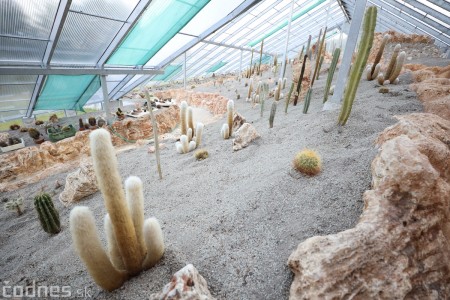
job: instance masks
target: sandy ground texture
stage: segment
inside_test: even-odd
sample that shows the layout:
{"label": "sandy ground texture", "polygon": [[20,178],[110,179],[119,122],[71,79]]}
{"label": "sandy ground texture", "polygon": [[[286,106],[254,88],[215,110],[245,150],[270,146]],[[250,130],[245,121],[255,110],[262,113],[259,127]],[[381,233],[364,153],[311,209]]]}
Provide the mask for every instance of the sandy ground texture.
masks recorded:
{"label": "sandy ground texture", "polygon": [[[2,199],[13,198],[20,194],[26,199],[25,213],[19,218],[11,211],[0,210],[0,281],[3,286],[7,284],[25,287],[34,283],[38,286],[70,286],[72,296],[90,296],[96,299],[145,299],[152,293],[158,292],[170,279],[172,274],[187,264],[192,263],[206,279],[213,295],[218,299],[287,299],[292,275],[286,264],[288,257],[301,241],[313,236],[336,233],[354,226],[362,210],[362,193],[371,185],[370,164],[377,151],[373,143],[379,132],[394,123],[393,115],[422,111],[422,106],[408,86],[412,82],[409,74],[400,75],[400,84],[389,86],[390,93],[380,95],[375,81],[367,82],[363,76],[349,121],[343,129],[337,129],[338,111],[321,112],[326,75],[322,75],[315,85],[309,114],[302,114],[303,104],[289,107],[288,115],[284,113],[284,102],[279,103],[273,129],[269,129],[268,117],[273,98],[266,102],[264,117],[259,116],[259,106],[253,108],[243,99],[247,92],[243,82],[226,81],[223,86],[196,86],[195,91],[217,91],[233,99],[237,88],[241,95],[241,100],[235,101],[237,111],[253,124],[262,137],[249,147],[233,153],[231,140],[220,139],[220,128],[225,121],[224,117],[205,126],[202,146],[208,150],[210,157],[203,161],[196,161],[192,154],[177,154],[175,150],[176,135],[168,135],[164,142],[166,146],[161,153],[163,180],[158,179],[154,155],[147,152],[147,146],[118,153],[118,159],[123,180],[130,175],[137,175],[144,181],[145,217],[155,216],[160,220],[165,237],[166,251],[163,259],[153,268],[126,282],[123,287],[111,293],[104,292],[95,285],[72,247],[68,221],[71,207],[65,207],[57,200],[62,188],[54,189],[56,180],[64,184],[67,173],[58,174],[16,192],[2,194]],[[32,202],[33,196],[42,189],[54,192],[55,204],[61,214],[62,232],[51,237],[41,229]],[[319,152],[323,161],[323,171],[316,177],[297,176],[291,166],[294,155],[304,148],[311,148]],[[99,192],[78,203],[89,207],[94,213],[104,243],[103,218],[106,212],[103,203],[102,196]]]}

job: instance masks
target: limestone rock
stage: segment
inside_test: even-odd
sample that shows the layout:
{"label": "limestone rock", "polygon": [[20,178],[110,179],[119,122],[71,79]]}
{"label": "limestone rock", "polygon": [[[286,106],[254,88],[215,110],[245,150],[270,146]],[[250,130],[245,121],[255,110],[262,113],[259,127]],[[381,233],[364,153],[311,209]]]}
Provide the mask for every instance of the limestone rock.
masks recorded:
{"label": "limestone rock", "polygon": [[363,213],[356,227],[334,235],[312,237],[301,243],[289,258],[288,263],[295,275],[290,292],[290,299],[446,299],[450,297],[450,142],[450,122],[431,114],[414,114],[410,116],[402,116],[399,123],[385,130],[378,139],[382,144],[380,151],[372,163],[373,189],[365,192],[364,197],[365,205]]}
{"label": "limestone rock", "polygon": [[6,142],[7,144],[9,137],[10,137],[8,132],[1,132],[0,135],[0,142]]}
{"label": "limestone rock", "polygon": [[254,126],[248,123],[244,123],[235,133],[235,137],[233,141],[233,150],[236,151],[246,147],[253,141],[260,137],[259,133],[256,130]]}
{"label": "limestone rock", "polygon": [[66,177],[66,181],[64,191],[60,194],[59,198],[62,203],[66,205],[69,205],[79,201],[83,198],[95,193],[99,190],[97,183],[94,169],[92,161],[87,161],[80,164],[80,168],[75,171],[71,173]]}
{"label": "limestone rock", "polygon": [[233,118],[233,130],[238,130],[245,122],[246,124],[246,119],[240,114],[236,112],[235,111]]}
{"label": "limestone rock", "polygon": [[191,264],[189,264],[174,274],[170,282],[164,287],[162,292],[157,294],[153,294],[150,296],[150,300],[214,300],[208,289],[206,280],[199,274],[197,269]]}

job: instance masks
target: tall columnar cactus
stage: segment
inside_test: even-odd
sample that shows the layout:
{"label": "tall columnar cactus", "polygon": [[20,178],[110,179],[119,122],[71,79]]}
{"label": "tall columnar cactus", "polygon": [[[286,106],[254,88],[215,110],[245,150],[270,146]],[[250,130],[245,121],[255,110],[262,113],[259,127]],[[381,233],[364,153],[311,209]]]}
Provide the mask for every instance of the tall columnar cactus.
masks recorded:
{"label": "tall columnar cactus", "polygon": [[[154,116],[152,107],[149,109],[150,115],[150,119],[151,119],[154,136],[155,149],[155,153],[157,164],[157,168],[160,180],[161,178],[162,180],[162,172],[161,168],[160,151],[159,142],[158,127],[155,116]],[[149,94],[147,89],[143,86],[142,85],[141,89],[144,93],[147,101],[147,103],[151,103],[150,95]],[[100,124],[100,119],[98,123],[101,128]]]}
{"label": "tall columnar cactus", "polygon": [[229,136],[232,136],[233,129],[233,125],[234,107],[234,102],[233,100],[229,100],[227,104],[227,121],[229,132]]}
{"label": "tall columnar cactus", "polygon": [[222,125],[221,131],[221,135],[223,139],[228,139],[230,136],[229,132],[229,127],[227,123],[226,123]]}
{"label": "tall columnar cactus", "polygon": [[[310,88],[312,88],[314,84],[316,76],[318,72],[320,63],[320,58],[322,54],[323,49],[326,35],[327,29],[327,27],[326,26],[323,32],[323,36],[321,40],[320,39],[320,35],[319,34],[318,47],[319,47],[316,58],[316,63],[313,75],[310,86]],[[320,41],[320,46],[319,45],[319,39]],[[322,32],[323,31],[319,32],[322,33]]]}
{"label": "tall columnar cactus", "polygon": [[182,101],[180,107],[180,119],[181,133],[182,135],[186,135],[187,133],[187,122],[186,117],[187,119],[187,113],[188,105],[186,101]]}
{"label": "tall columnar cactus", "polygon": [[249,102],[251,101],[251,97],[253,90],[253,81],[252,77],[249,81],[248,85],[248,89],[246,101]]}
{"label": "tall columnar cactus", "polygon": [[249,71],[250,70],[248,74],[248,77],[246,78],[250,78],[252,74],[252,66],[253,62],[252,64],[253,58],[254,50],[252,47],[251,56],[249,67]]}
{"label": "tall columnar cactus", "polygon": [[202,139],[202,135],[204,126],[204,124],[200,122],[198,122],[196,126],[196,130],[195,139],[196,147],[199,147],[201,143]]}
{"label": "tall columnar cactus", "polygon": [[298,57],[298,62],[300,62],[303,56],[304,50],[305,50],[305,46],[303,45],[302,49]]}
{"label": "tall columnar cactus", "polygon": [[285,112],[287,115],[288,108],[292,93],[294,89],[295,83],[293,82],[292,81],[291,86],[289,92],[286,99],[285,106]]}
{"label": "tall columnar cactus", "polygon": [[[194,132],[194,128],[193,113],[193,109],[192,107],[188,107],[187,113],[188,117],[188,129],[191,129],[191,133],[193,134]],[[191,136],[190,138],[192,139],[192,135]]]}
{"label": "tall columnar cactus", "polygon": [[400,52],[401,46],[402,45],[398,44],[394,47],[394,50],[391,59],[387,68],[384,74],[384,78],[388,79],[391,75],[393,71],[397,61],[398,56]]}
{"label": "tall columnar cactus", "polygon": [[94,161],[94,168],[98,184],[103,196],[108,215],[105,221],[110,257],[102,246],[95,225],[95,220],[88,207],[75,207],[70,213],[70,228],[75,248],[96,283],[104,289],[110,291],[119,288],[125,280],[153,266],[162,256],[164,252],[164,245],[162,232],[159,223],[154,217],[143,222],[143,204],[142,181],[136,177],[130,177],[125,183],[125,194],[122,188],[122,184],[118,169],[118,165],[110,135],[105,129],[99,129],[90,134],[91,153]]}
{"label": "tall columnar cactus", "polygon": [[305,115],[308,111],[312,95],[312,87],[310,87],[307,92],[305,98],[303,112]]}
{"label": "tall columnar cactus", "polygon": [[299,77],[297,84],[296,93],[294,97],[294,106],[296,106],[297,105],[298,99],[300,95],[302,83],[304,75],[306,65],[306,61],[308,57],[308,55],[305,55],[304,58],[303,63]]}
{"label": "tall columnar cactus", "polygon": [[282,84],[283,82],[282,89],[284,89],[286,88],[287,79],[286,77],[284,78],[283,79]]}
{"label": "tall columnar cactus", "polygon": [[359,83],[373,43],[374,33],[377,15],[377,8],[373,6],[367,9],[364,19],[363,31],[357,56],[351,71],[344,95],[344,99],[338,121],[341,126],[345,125],[350,115],[353,103]]}
{"label": "tall columnar cactus", "polygon": [[261,41],[260,54],[259,63],[257,73],[258,76],[261,75],[262,71],[261,73],[261,66],[262,58],[263,50],[264,40]]}
{"label": "tall columnar cactus", "polygon": [[393,72],[391,73],[389,78],[388,79],[390,83],[395,83],[395,82],[399,75],[401,71],[406,57],[406,54],[403,50],[398,56]]}
{"label": "tall columnar cactus", "polygon": [[380,62],[381,59],[386,45],[389,39],[389,35],[387,33],[383,38],[382,42],[375,58],[375,60],[371,67],[370,66],[367,70],[367,80],[371,81],[378,77],[378,73],[379,73],[381,67]]}
{"label": "tall columnar cactus", "polygon": [[276,112],[277,107],[277,103],[275,100],[272,104],[271,109],[269,120],[269,128],[273,128],[273,124]]}
{"label": "tall columnar cactus", "polygon": [[330,65],[327,78],[323,103],[325,103],[326,102],[328,98],[331,85],[337,65],[340,55],[341,50],[340,48],[336,48],[334,51],[332,61]]}
{"label": "tall columnar cactus", "polygon": [[55,207],[51,198],[47,193],[41,193],[34,198],[34,205],[38,214],[41,225],[45,232],[52,234],[56,234],[60,232],[61,228],[59,214]]}
{"label": "tall columnar cactus", "polygon": [[276,90],[274,94],[275,101],[279,101],[281,93],[282,79],[283,78],[279,78]]}
{"label": "tall columnar cactus", "polygon": [[322,55],[320,58],[319,66],[318,71],[316,76],[316,80],[319,80],[319,76],[322,65],[324,60],[324,56]]}
{"label": "tall columnar cactus", "polygon": [[313,36],[309,35],[306,49],[306,56],[309,57],[310,61],[311,59],[312,54],[311,51],[311,43],[312,37]]}

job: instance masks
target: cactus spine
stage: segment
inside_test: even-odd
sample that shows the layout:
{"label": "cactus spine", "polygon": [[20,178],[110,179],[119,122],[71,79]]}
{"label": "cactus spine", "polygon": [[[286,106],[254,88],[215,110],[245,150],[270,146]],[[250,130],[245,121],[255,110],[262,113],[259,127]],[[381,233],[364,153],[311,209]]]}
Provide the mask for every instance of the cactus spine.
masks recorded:
{"label": "cactus spine", "polygon": [[389,35],[387,34],[385,35],[384,36],[382,42],[378,51],[374,62],[370,69],[368,69],[367,74],[367,78],[370,82],[371,81],[378,77],[378,75],[381,65],[379,64],[383,54],[383,52],[387,43],[389,39]]}
{"label": "cactus spine", "polygon": [[296,106],[298,101],[299,96],[301,91],[301,87],[304,75],[306,65],[306,61],[308,57],[307,53],[304,57],[302,68],[298,79],[296,93],[294,97],[294,106]]}
{"label": "cactus spine", "polygon": [[285,108],[285,113],[287,114],[289,104],[291,96],[292,93],[295,85],[293,81],[291,84],[291,86],[289,92],[286,99]]}
{"label": "cactus spine", "polygon": [[229,132],[229,136],[232,136],[233,128],[233,124],[234,106],[234,102],[233,100],[229,100],[227,104],[227,121]]}
{"label": "cactus spine", "polygon": [[186,135],[187,133],[187,124],[186,117],[187,113],[188,105],[186,101],[182,101],[180,107],[180,117],[181,129],[181,133],[182,135]]}
{"label": "cactus spine", "polygon": [[276,111],[277,107],[277,103],[275,100],[272,104],[269,120],[269,128],[273,128],[273,124]]}
{"label": "cactus spine", "polygon": [[45,232],[52,234],[56,234],[60,232],[61,228],[60,223],[59,213],[55,208],[52,200],[50,196],[45,193],[37,195],[34,199],[34,203],[41,225]]}
{"label": "cactus spine", "polygon": [[341,48],[336,48],[334,51],[332,60],[331,64],[329,68],[326,85],[325,87],[325,91],[323,103],[325,103],[326,102],[328,98],[331,85],[334,75],[337,65],[340,55],[341,50],[339,49]]}
{"label": "cactus spine", "polygon": [[365,14],[363,28],[364,30],[362,35],[358,52],[355,62],[351,71],[347,86],[344,95],[343,99],[344,99],[338,121],[341,126],[345,125],[350,115],[353,103],[356,93],[362,74],[363,70],[368,58],[370,50],[373,44],[374,32],[376,24],[377,12],[377,8],[372,6],[368,8]]}
{"label": "cactus spine", "polygon": [[[94,161],[94,168],[98,184],[103,195],[105,206],[109,214],[105,219],[105,226],[111,257],[109,258],[102,246],[96,230],[93,215],[87,207],[75,207],[70,214],[70,227],[75,247],[95,282],[103,288],[110,291],[120,287],[126,279],[151,266],[148,261],[154,262],[160,259],[164,251],[164,247],[161,230],[159,224],[152,227],[149,233],[145,226],[150,221],[158,223],[152,218],[143,223],[143,205],[142,182],[136,177],[132,177],[126,181],[124,193],[117,165],[117,161],[109,132],[104,129],[98,129],[90,134],[91,153]],[[147,246],[151,243],[152,247]]]}

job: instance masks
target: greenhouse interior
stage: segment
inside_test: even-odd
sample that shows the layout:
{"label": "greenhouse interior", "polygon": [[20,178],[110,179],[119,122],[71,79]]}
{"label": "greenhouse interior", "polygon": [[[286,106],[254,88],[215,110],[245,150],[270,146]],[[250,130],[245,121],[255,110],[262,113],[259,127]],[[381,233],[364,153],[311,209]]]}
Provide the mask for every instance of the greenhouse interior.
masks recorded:
{"label": "greenhouse interior", "polygon": [[26,299],[228,299],[232,300],[331,299],[450,299],[450,0],[0,0],[0,205],[1,298]]}

